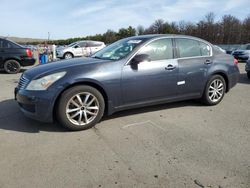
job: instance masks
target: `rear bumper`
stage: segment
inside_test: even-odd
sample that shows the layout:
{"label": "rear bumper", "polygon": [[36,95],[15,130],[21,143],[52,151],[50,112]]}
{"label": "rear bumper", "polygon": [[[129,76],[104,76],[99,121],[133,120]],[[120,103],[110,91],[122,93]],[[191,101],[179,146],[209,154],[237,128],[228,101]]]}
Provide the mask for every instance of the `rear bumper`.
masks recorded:
{"label": "rear bumper", "polygon": [[21,66],[31,66],[35,64],[36,60],[35,58],[25,58],[21,59],[21,63],[20,61]]}
{"label": "rear bumper", "polygon": [[240,76],[240,74],[238,66],[235,66],[234,68],[235,70],[229,75],[228,76],[228,89],[227,89],[228,91],[235,86],[236,86],[237,82],[238,83]]}
{"label": "rear bumper", "polygon": [[248,60],[249,56],[247,55],[233,55],[235,59],[240,60]]}
{"label": "rear bumper", "polygon": [[52,121],[53,123],[53,103],[54,105],[53,97],[46,92],[40,92],[42,91],[37,92],[33,91],[19,90],[15,87],[15,98],[17,101],[21,110],[24,114],[26,116],[30,118],[34,119],[38,121],[51,123]]}

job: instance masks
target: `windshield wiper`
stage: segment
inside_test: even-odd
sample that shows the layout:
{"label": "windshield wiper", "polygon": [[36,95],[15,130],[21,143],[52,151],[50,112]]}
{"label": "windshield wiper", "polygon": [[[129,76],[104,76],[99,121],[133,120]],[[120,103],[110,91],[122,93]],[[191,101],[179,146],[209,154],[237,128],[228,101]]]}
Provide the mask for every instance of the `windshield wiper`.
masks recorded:
{"label": "windshield wiper", "polygon": [[103,59],[101,57],[97,56],[91,56],[92,58],[101,59]]}

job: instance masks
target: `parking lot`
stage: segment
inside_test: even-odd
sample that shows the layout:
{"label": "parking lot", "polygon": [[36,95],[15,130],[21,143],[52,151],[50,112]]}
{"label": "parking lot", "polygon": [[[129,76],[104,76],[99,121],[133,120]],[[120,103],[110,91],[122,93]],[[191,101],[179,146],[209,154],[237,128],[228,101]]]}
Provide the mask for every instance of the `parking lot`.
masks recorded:
{"label": "parking lot", "polygon": [[70,132],[56,124],[46,124],[37,122],[24,117],[13,98],[13,91],[21,74],[11,75],[0,73],[0,81],[1,85],[0,96],[0,188],[13,187],[124,187],[218,187],[246,188],[250,186],[250,80],[248,80],[244,70],[244,63],[239,64],[241,73],[238,85],[230,91],[219,105],[211,107],[205,106],[196,101],[188,101],[168,104],[120,112],[105,118],[94,128],[79,132]]}

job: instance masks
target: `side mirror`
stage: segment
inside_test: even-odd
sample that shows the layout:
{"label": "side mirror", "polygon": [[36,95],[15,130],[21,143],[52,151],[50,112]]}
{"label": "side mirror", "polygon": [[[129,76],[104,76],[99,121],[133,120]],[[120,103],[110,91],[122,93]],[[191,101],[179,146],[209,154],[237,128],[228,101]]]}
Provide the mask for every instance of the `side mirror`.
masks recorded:
{"label": "side mirror", "polygon": [[151,61],[149,57],[149,55],[145,54],[138,54],[140,55],[136,55],[131,61],[131,64],[138,64],[144,61]]}

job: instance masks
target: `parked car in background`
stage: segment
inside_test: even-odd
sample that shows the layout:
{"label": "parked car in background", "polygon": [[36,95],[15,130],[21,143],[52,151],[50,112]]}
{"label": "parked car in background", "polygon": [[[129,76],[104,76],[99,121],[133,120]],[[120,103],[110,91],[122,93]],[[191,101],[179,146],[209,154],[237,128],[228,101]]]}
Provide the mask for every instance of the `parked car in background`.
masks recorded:
{"label": "parked car in background", "polygon": [[117,111],[162,103],[200,98],[206,105],[215,105],[221,102],[226,92],[236,85],[239,77],[238,61],[233,58],[233,56],[223,53],[208,42],[198,38],[188,36],[176,35],[145,35],[132,37],[120,40],[110,45],[91,56],[87,58],[80,58],[62,61],[35,67],[24,72],[15,91],[16,98],[21,109],[26,116],[45,122],[50,122],[57,120],[66,127],[72,130],[81,130],[89,128],[93,126],[100,121],[105,112],[109,115]]}
{"label": "parked car in background", "polygon": [[244,44],[246,45],[242,45],[239,49],[232,52],[232,54],[237,60],[241,60],[245,61],[249,59],[250,55],[250,44]]}
{"label": "parked car in background", "polygon": [[28,48],[22,46],[14,42],[7,39],[1,38],[0,39],[0,69],[4,69],[6,73],[14,74],[19,72],[22,66],[30,66],[35,64],[36,60],[33,56],[32,50]]}
{"label": "parked car in background", "polygon": [[250,57],[249,59],[246,63],[245,68],[245,70],[247,73],[248,78],[250,79]]}
{"label": "parked car in background", "polygon": [[65,59],[69,59],[74,57],[89,56],[95,53],[105,47],[105,46],[104,42],[96,41],[77,41],[79,42],[75,42],[65,47],[61,47],[57,49],[57,57],[60,58]]}

